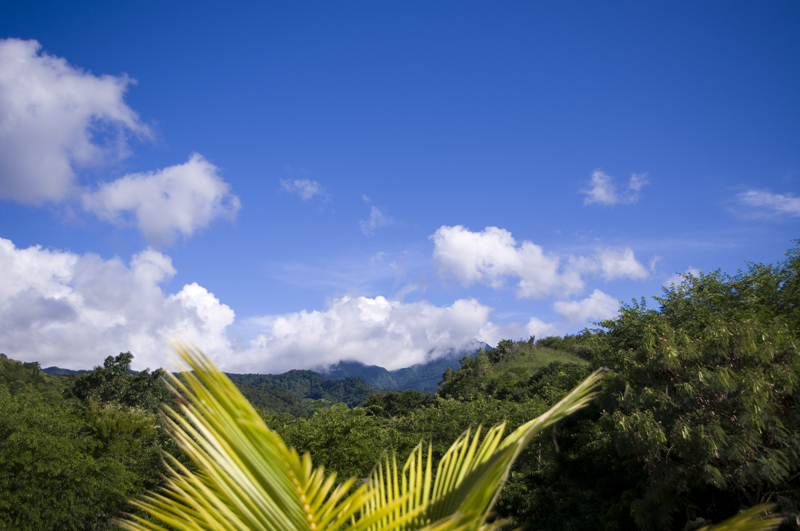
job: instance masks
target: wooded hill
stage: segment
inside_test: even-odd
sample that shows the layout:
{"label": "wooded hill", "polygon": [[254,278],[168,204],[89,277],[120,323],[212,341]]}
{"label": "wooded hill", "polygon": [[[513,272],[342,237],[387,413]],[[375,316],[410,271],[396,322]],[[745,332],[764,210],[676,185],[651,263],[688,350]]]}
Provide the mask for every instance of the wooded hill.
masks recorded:
{"label": "wooded hill", "polygon": [[[800,322],[800,255],[796,248],[778,265],[753,264],[731,277],[715,271],[667,288],[651,310],[643,300],[622,307],[619,316],[574,336],[501,343],[462,359],[458,369],[446,371],[435,395],[412,390],[368,395],[358,408],[339,403],[293,414],[267,403],[285,401],[284,392],[315,393],[356,404],[366,383],[340,382],[328,390],[316,374],[299,370],[279,381],[238,374],[239,386],[265,396],[261,414],[269,426],[300,451],[310,451],[316,463],[347,477],[365,478],[386,448],[393,448],[401,459],[422,439],[431,442],[436,460],[465,428],[507,422],[510,429],[545,411],[597,366],[610,368],[599,397],[588,407],[540,435],[519,458],[498,501],[497,512],[530,529],[693,530],[724,519],[761,502],[774,502],[786,517],[783,529],[800,529]],[[0,358],[0,529],[106,529],[110,517],[130,508],[124,500],[159,485],[162,450],[186,461],[161,427],[156,410],[172,401],[155,373],[129,374],[130,354],[121,354],[81,377],[49,376],[33,365]]]}
{"label": "wooded hill", "polygon": [[[310,416],[316,408],[342,403],[350,407],[362,406],[372,395],[384,393],[388,390],[400,391],[406,389],[414,389],[430,392],[436,391],[445,371],[460,366],[462,356],[476,355],[473,350],[451,352],[436,360],[393,371],[377,366],[369,366],[359,362],[339,362],[323,374],[308,370],[293,370],[276,375],[226,373],[227,375],[254,406],[273,413],[287,413],[297,416]],[[75,377],[86,375],[92,372],[88,370],[72,370],[55,367],[49,367],[42,370],[49,375]],[[137,375],[136,371],[127,370],[126,374]]]}

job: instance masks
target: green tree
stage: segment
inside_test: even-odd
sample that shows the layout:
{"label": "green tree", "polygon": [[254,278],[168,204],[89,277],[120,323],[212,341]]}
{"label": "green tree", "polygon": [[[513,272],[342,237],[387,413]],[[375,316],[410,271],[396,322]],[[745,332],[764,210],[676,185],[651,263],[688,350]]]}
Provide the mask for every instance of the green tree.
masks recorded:
{"label": "green tree", "polygon": [[[542,416],[527,422],[503,439],[504,425],[462,434],[441,459],[434,475],[430,450],[420,443],[401,466],[394,455],[387,455],[359,487],[352,478],[335,487],[335,475],[326,476],[324,468],[314,469],[309,453],[302,456],[288,446],[276,432],[269,429],[232,383],[202,353],[181,351],[184,360],[195,370],[186,376],[187,387],[174,379],[184,398],[180,403],[185,417],[168,410],[171,431],[199,468],[197,474],[181,468],[172,471],[165,489],[135,503],[163,522],[182,530],[208,529],[335,530],[347,527],[355,531],[424,530],[429,531],[498,529],[508,522],[493,518],[492,507],[515,459],[538,433],[588,404],[599,374],[595,373]],[[720,530],[774,530],[781,518],[755,519],[765,507],[756,507],[720,526]],[[138,518],[117,522],[127,530],[164,529]]]}
{"label": "green tree", "polygon": [[12,394],[0,386],[0,528],[21,530],[66,529],[85,530],[106,528],[108,521],[126,507],[126,498],[157,485],[156,481],[143,481],[143,477],[155,479],[151,468],[158,463],[157,449],[147,447],[152,440],[155,417],[150,414],[115,408],[101,408],[89,415],[84,414],[67,401],[54,402],[34,392]]}
{"label": "green tree", "polygon": [[131,407],[155,410],[164,398],[166,390],[160,382],[165,372],[160,368],[150,374],[149,368],[133,375],[130,366],[133,356],[129,351],[114,357],[108,356],[104,362],[103,366],[96,366],[93,371],[76,379],[69,394],[83,401],[94,399],[103,402],[116,402]]}
{"label": "green tree", "polygon": [[622,379],[601,422],[622,457],[633,460],[648,472],[631,505],[635,520],[642,529],[671,529],[698,526],[750,505],[772,500],[797,519],[800,510],[800,405],[796,396],[800,379],[800,357],[797,322],[797,252],[790,250],[790,260],[777,266],[750,265],[749,270],[730,277],[717,272],[699,277],[686,276],[683,284],[665,289],[659,311],[648,310],[643,303],[624,307],[619,317],[602,323],[604,330],[597,335],[593,354],[597,362],[612,367]]}
{"label": "green tree", "polygon": [[[62,380],[42,373],[37,363],[24,363],[0,358],[0,529],[29,530],[52,529],[92,530],[109,528],[109,521],[127,507],[127,499],[159,484],[161,471],[160,442],[163,438],[156,413],[139,407],[132,407],[114,399],[103,403],[98,397],[110,398],[111,394],[91,393],[82,400],[61,396]],[[141,392],[128,385],[123,396],[132,397]]]}

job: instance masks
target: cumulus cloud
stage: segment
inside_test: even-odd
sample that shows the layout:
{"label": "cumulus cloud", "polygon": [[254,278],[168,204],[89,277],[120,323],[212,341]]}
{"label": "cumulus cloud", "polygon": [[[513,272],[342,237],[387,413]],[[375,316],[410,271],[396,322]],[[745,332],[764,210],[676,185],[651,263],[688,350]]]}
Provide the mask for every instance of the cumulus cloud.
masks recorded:
{"label": "cumulus cloud", "polygon": [[592,294],[588,297],[579,301],[561,301],[555,302],[553,306],[556,312],[562,315],[566,323],[572,323],[585,322],[590,320],[595,321],[612,318],[617,315],[620,306],[619,301],[597,289],[595,289]]}
{"label": "cumulus cloud", "polygon": [[268,329],[253,340],[247,351],[236,357],[236,367],[248,371],[282,372],[290,368],[326,367],[340,360],[354,360],[385,367],[391,370],[427,361],[452,349],[475,347],[486,339],[497,340],[486,330],[491,309],[471,299],[455,301],[450,307],[438,307],[426,302],[402,303],[379,296],[374,298],[362,297],[344,297],[333,300],[325,311],[305,311],[260,319],[258,325]]}
{"label": "cumulus cloud", "polygon": [[526,325],[526,330],[529,336],[533,336],[537,339],[541,339],[546,337],[562,335],[564,333],[557,323],[547,323],[536,317],[532,317]]}
{"label": "cumulus cloud", "polygon": [[179,234],[188,236],[217,217],[232,217],[239,208],[239,199],[229,192],[229,185],[219,177],[217,168],[195,153],[187,163],[152,172],[134,174],[100,185],[96,191],[88,192],[78,184],[76,171],[87,166],[117,161],[128,155],[127,140],[130,135],[151,136],[151,132],[134,111],[124,103],[124,95],[133,81],[126,76],[97,76],[68,64],[64,59],[40,52],[42,46],[34,40],[0,39],[0,196],[28,204],[52,203],[81,199],[85,208],[105,220],[137,226],[151,243],[167,243]]}
{"label": "cumulus cloud", "polygon": [[649,277],[649,271],[644,265],[637,261],[632,250],[629,248],[624,249],[598,249],[594,260],[590,262],[588,266],[590,271],[599,270],[604,280],[609,281],[621,278],[628,278],[636,280],[641,280]]}
{"label": "cumulus cloud", "polygon": [[375,230],[383,227],[392,225],[395,223],[393,219],[384,214],[378,207],[372,206],[369,220],[360,220],[361,231],[366,235],[370,235],[374,234]]}
{"label": "cumulus cloud", "polygon": [[290,193],[295,193],[299,195],[304,202],[316,196],[324,196],[324,189],[317,181],[305,179],[281,179],[280,181],[282,189]]}
{"label": "cumulus cloud", "polygon": [[174,337],[195,342],[216,358],[224,360],[230,353],[225,330],[234,320],[234,312],[197,283],[185,285],[177,294],[165,295],[160,286],[176,273],[169,257],[150,249],[135,255],[127,265],[117,258],[105,260],[94,254],[83,255],[34,247],[18,250],[11,241],[0,238],[0,268],[3,272],[3,281],[0,285],[0,350],[13,358],[40,362],[45,367],[53,365],[69,368],[89,368],[122,351],[133,351],[136,368],[163,366],[168,358],[167,340]]}
{"label": "cumulus cloud", "polygon": [[608,205],[623,204],[632,204],[638,201],[641,189],[648,183],[647,174],[632,174],[626,190],[622,192],[618,192],[616,186],[613,182],[613,178],[600,170],[595,170],[592,174],[590,188],[580,191],[588,196],[583,200],[585,205],[596,203]]}
{"label": "cumulus cloud", "polygon": [[219,177],[218,168],[198,154],[193,154],[186,163],[169,167],[153,172],[131,174],[102,185],[95,191],[84,195],[83,200],[84,207],[102,219],[119,224],[135,223],[150,243],[157,244],[169,243],[178,235],[189,236],[198,229],[205,227],[217,217],[233,218],[240,207],[239,198],[231,193],[229,185]]}
{"label": "cumulus cloud", "polygon": [[443,226],[430,237],[434,242],[434,255],[440,275],[454,277],[465,286],[478,282],[483,282],[496,289],[503,288],[508,278],[518,279],[517,296],[521,298],[540,298],[553,295],[564,297],[581,292],[585,286],[583,275],[588,274],[600,275],[607,281],[622,278],[641,279],[649,277],[649,270],[637,261],[631,249],[598,249],[593,256],[561,256],[555,253],[545,253],[542,247],[527,240],[518,245],[508,230],[488,226],[483,232],[473,232],[461,225],[452,227]]}
{"label": "cumulus cloud", "polygon": [[795,197],[791,194],[775,194],[767,191],[751,190],[737,194],[736,199],[739,205],[747,209],[744,214],[751,217],[796,217],[800,216],[800,198]]}
{"label": "cumulus cloud", "polygon": [[209,354],[224,370],[272,373],[298,368],[320,368],[346,358],[396,369],[431,359],[457,348],[477,348],[480,342],[495,344],[508,335],[509,328],[498,328],[489,320],[492,309],[472,299],[458,300],[444,308],[425,302],[404,303],[380,297],[343,297],[332,301],[324,311],[304,311],[252,319],[245,323],[255,339],[232,341],[229,336],[235,312],[198,283],[185,284],[177,293],[166,294],[161,286],[177,273],[169,257],[150,248],[134,256],[127,265],[118,258],[105,260],[94,254],[81,254],[33,247],[18,250],[10,240],[0,239],[0,267],[4,281],[0,285],[0,351],[15,359],[40,362],[44,367],[89,368],[100,363],[109,355],[131,350],[136,369],[168,365],[170,337],[193,342]]}
{"label": "cumulus cloud", "polygon": [[68,64],[64,59],[40,52],[42,46],[35,40],[0,39],[0,196],[28,204],[61,201],[75,191],[75,168],[103,163],[109,160],[117,160],[127,155],[126,139],[128,135],[149,136],[150,132],[133,110],[123,102],[128,86],[135,82],[126,76],[96,76]]}

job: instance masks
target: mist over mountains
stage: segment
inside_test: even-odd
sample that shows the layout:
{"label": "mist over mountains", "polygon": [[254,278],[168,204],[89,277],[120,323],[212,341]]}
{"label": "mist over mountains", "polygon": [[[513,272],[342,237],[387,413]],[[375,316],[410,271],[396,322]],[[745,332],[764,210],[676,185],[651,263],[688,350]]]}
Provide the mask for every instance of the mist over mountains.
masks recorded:
{"label": "mist over mountains", "polygon": [[[391,371],[377,365],[367,365],[361,362],[343,360],[320,372],[328,379],[339,380],[354,377],[360,378],[374,388],[386,390],[393,390],[414,389],[425,392],[435,391],[442,379],[442,374],[449,368],[455,370],[461,366],[460,360],[465,356],[473,356],[480,349],[459,350],[453,349],[443,356],[429,362]],[[487,344],[481,344],[481,348],[492,348]]]}

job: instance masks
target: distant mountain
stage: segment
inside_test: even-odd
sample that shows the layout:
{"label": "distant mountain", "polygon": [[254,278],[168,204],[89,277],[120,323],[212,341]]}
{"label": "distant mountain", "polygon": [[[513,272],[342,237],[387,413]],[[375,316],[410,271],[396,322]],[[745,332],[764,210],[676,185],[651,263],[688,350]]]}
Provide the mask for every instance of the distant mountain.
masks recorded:
{"label": "distant mountain", "polygon": [[[382,367],[370,365],[355,361],[341,361],[323,372],[324,376],[330,379],[337,380],[354,377],[360,378],[372,387],[387,390],[395,390],[414,389],[426,392],[437,390],[443,374],[449,368],[455,370],[461,367],[460,360],[465,356],[474,356],[479,349],[473,348],[466,350],[452,350],[444,356],[423,364],[417,364],[406,368],[390,371]],[[480,346],[488,349],[488,345],[484,344]]]}
{"label": "distant mountain", "polygon": [[[448,368],[459,369],[461,357],[474,355],[478,348],[468,350],[452,351],[430,362],[392,371],[380,367],[352,361],[341,361],[322,373],[308,370],[293,370],[277,375],[225,373],[255,406],[271,411],[303,415],[308,406],[303,399],[326,400],[332,403],[345,402],[350,408],[362,404],[371,396],[384,390],[395,390],[414,389],[426,392],[437,390],[443,374]],[[59,376],[78,376],[92,372],[87,370],[71,370],[53,366],[42,370],[47,374]]]}
{"label": "distant mountain", "polygon": [[60,376],[78,376],[92,372],[91,370],[73,370],[61,368],[54,366],[52,366],[47,368],[41,369],[44,372],[51,375]]}

